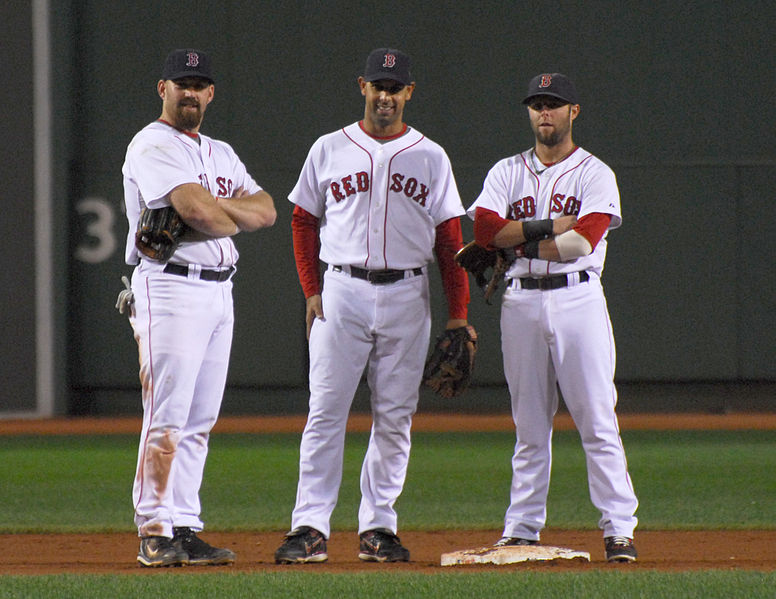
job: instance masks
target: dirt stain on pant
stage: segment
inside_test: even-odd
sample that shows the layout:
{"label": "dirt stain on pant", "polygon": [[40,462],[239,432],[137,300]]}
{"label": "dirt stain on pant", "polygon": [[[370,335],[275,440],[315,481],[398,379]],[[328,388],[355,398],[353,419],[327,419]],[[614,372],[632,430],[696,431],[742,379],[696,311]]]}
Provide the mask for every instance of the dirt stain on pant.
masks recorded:
{"label": "dirt stain on pant", "polygon": [[[146,448],[144,464],[144,475],[146,484],[151,488],[157,505],[166,505],[170,492],[169,484],[172,465],[180,434],[176,431],[164,430],[158,433],[149,433]],[[163,534],[163,523],[153,522],[141,528],[141,536],[157,536]]]}

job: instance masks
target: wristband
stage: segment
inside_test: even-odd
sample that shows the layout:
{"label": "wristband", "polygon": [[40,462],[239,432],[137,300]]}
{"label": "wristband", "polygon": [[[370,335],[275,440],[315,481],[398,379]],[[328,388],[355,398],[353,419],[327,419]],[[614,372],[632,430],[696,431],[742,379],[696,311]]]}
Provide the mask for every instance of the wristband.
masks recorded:
{"label": "wristband", "polygon": [[553,235],[553,219],[542,219],[544,220],[530,221],[522,221],[522,225],[523,235],[526,241],[533,241],[545,239]]}
{"label": "wristband", "polygon": [[531,241],[520,245],[516,246],[515,250],[518,257],[523,257],[531,259],[537,259],[539,256],[539,241]]}

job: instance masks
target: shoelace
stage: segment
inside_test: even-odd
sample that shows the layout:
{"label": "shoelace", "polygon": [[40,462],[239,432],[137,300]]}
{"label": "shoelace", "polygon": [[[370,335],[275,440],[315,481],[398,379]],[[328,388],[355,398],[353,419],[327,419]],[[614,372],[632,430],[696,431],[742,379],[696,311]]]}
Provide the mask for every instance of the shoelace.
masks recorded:
{"label": "shoelace", "polygon": [[629,546],[631,543],[630,539],[624,536],[614,536],[609,543],[613,546]]}

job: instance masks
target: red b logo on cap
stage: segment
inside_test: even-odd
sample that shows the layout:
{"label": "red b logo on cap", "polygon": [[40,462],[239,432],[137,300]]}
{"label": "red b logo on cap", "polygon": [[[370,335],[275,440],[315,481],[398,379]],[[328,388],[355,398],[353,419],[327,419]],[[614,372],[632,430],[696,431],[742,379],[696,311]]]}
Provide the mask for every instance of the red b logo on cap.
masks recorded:
{"label": "red b logo on cap", "polygon": [[385,54],[384,58],[384,62],[382,66],[386,68],[392,68],[395,66],[396,62],[396,56],[393,54]]}
{"label": "red b logo on cap", "polygon": [[190,52],[187,54],[188,58],[186,65],[188,67],[197,67],[199,63],[198,53]]}
{"label": "red b logo on cap", "polygon": [[542,75],[541,80],[539,86],[541,88],[543,88],[551,86],[552,82],[552,76],[548,74],[546,75]]}

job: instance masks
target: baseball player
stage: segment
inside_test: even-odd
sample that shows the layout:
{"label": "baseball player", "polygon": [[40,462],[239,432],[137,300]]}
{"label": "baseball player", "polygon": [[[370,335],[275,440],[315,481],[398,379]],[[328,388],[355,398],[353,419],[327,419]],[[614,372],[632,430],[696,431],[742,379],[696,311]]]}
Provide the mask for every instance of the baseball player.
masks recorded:
{"label": "baseball player", "polygon": [[[169,566],[185,564],[230,564],[236,559],[233,551],[212,547],[196,535],[202,528],[199,494],[208,448],[209,433],[218,417],[226,379],[233,329],[232,278],[239,255],[230,236],[274,224],[276,213],[272,197],[257,184],[229,145],[199,133],[205,110],[215,95],[209,55],[193,49],[178,49],[167,55],[157,89],[162,102],[162,116],[137,133],[127,149],[123,170],[126,210],[129,226],[125,257],[127,263],[134,266],[130,292],[119,296],[119,310],[128,310],[139,352],[144,415],[133,494],[136,521],[141,541],[137,561],[144,566]],[[156,209],[172,205],[192,231],[185,237],[167,263],[154,262],[136,251],[135,233],[141,208]]]}
{"label": "baseball player", "polygon": [[638,503],[630,479],[615,413],[616,391],[613,381],[615,366],[615,346],[601,279],[605,256],[607,231],[621,226],[620,200],[615,176],[609,167],[572,141],[572,126],[580,111],[576,90],[566,75],[546,72],[531,79],[524,102],[535,137],[535,147],[498,162],[487,175],[482,192],[467,213],[473,219],[476,243],[491,248],[515,248],[518,257],[507,271],[501,314],[502,350],[517,438],[512,464],[511,503],[506,513],[503,537],[496,545],[535,545],[546,520],[546,502],[550,478],[553,417],[558,407],[557,385],[580,434],[587,461],[589,489],[592,502],[601,513],[599,526],[603,531],[607,561],[635,561],[637,554],[632,540]]}
{"label": "baseball player", "polygon": [[[448,329],[466,325],[469,290],[466,272],[455,264],[453,257],[462,244],[459,216],[464,213],[449,160],[443,149],[403,121],[403,112],[415,89],[408,56],[397,49],[379,48],[369,54],[363,76],[357,79],[366,104],[363,119],[318,139],[311,148],[289,200],[295,204],[292,223],[295,256],[301,285],[306,299],[306,321],[309,344],[309,415],[301,440],[299,482],[291,529],[274,555],[277,563],[323,562],[327,559],[326,542],[341,480],[346,423],[354,394],[366,367],[374,422],[359,481],[362,497],[358,514],[359,558],[366,561],[409,561],[409,553],[397,536],[397,516],[393,506],[403,489],[410,450],[410,430],[428,347],[431,320],[427,269],[436,254],[448,303]],[[321,284],[319,276],[319,259],[328,265]]]}

